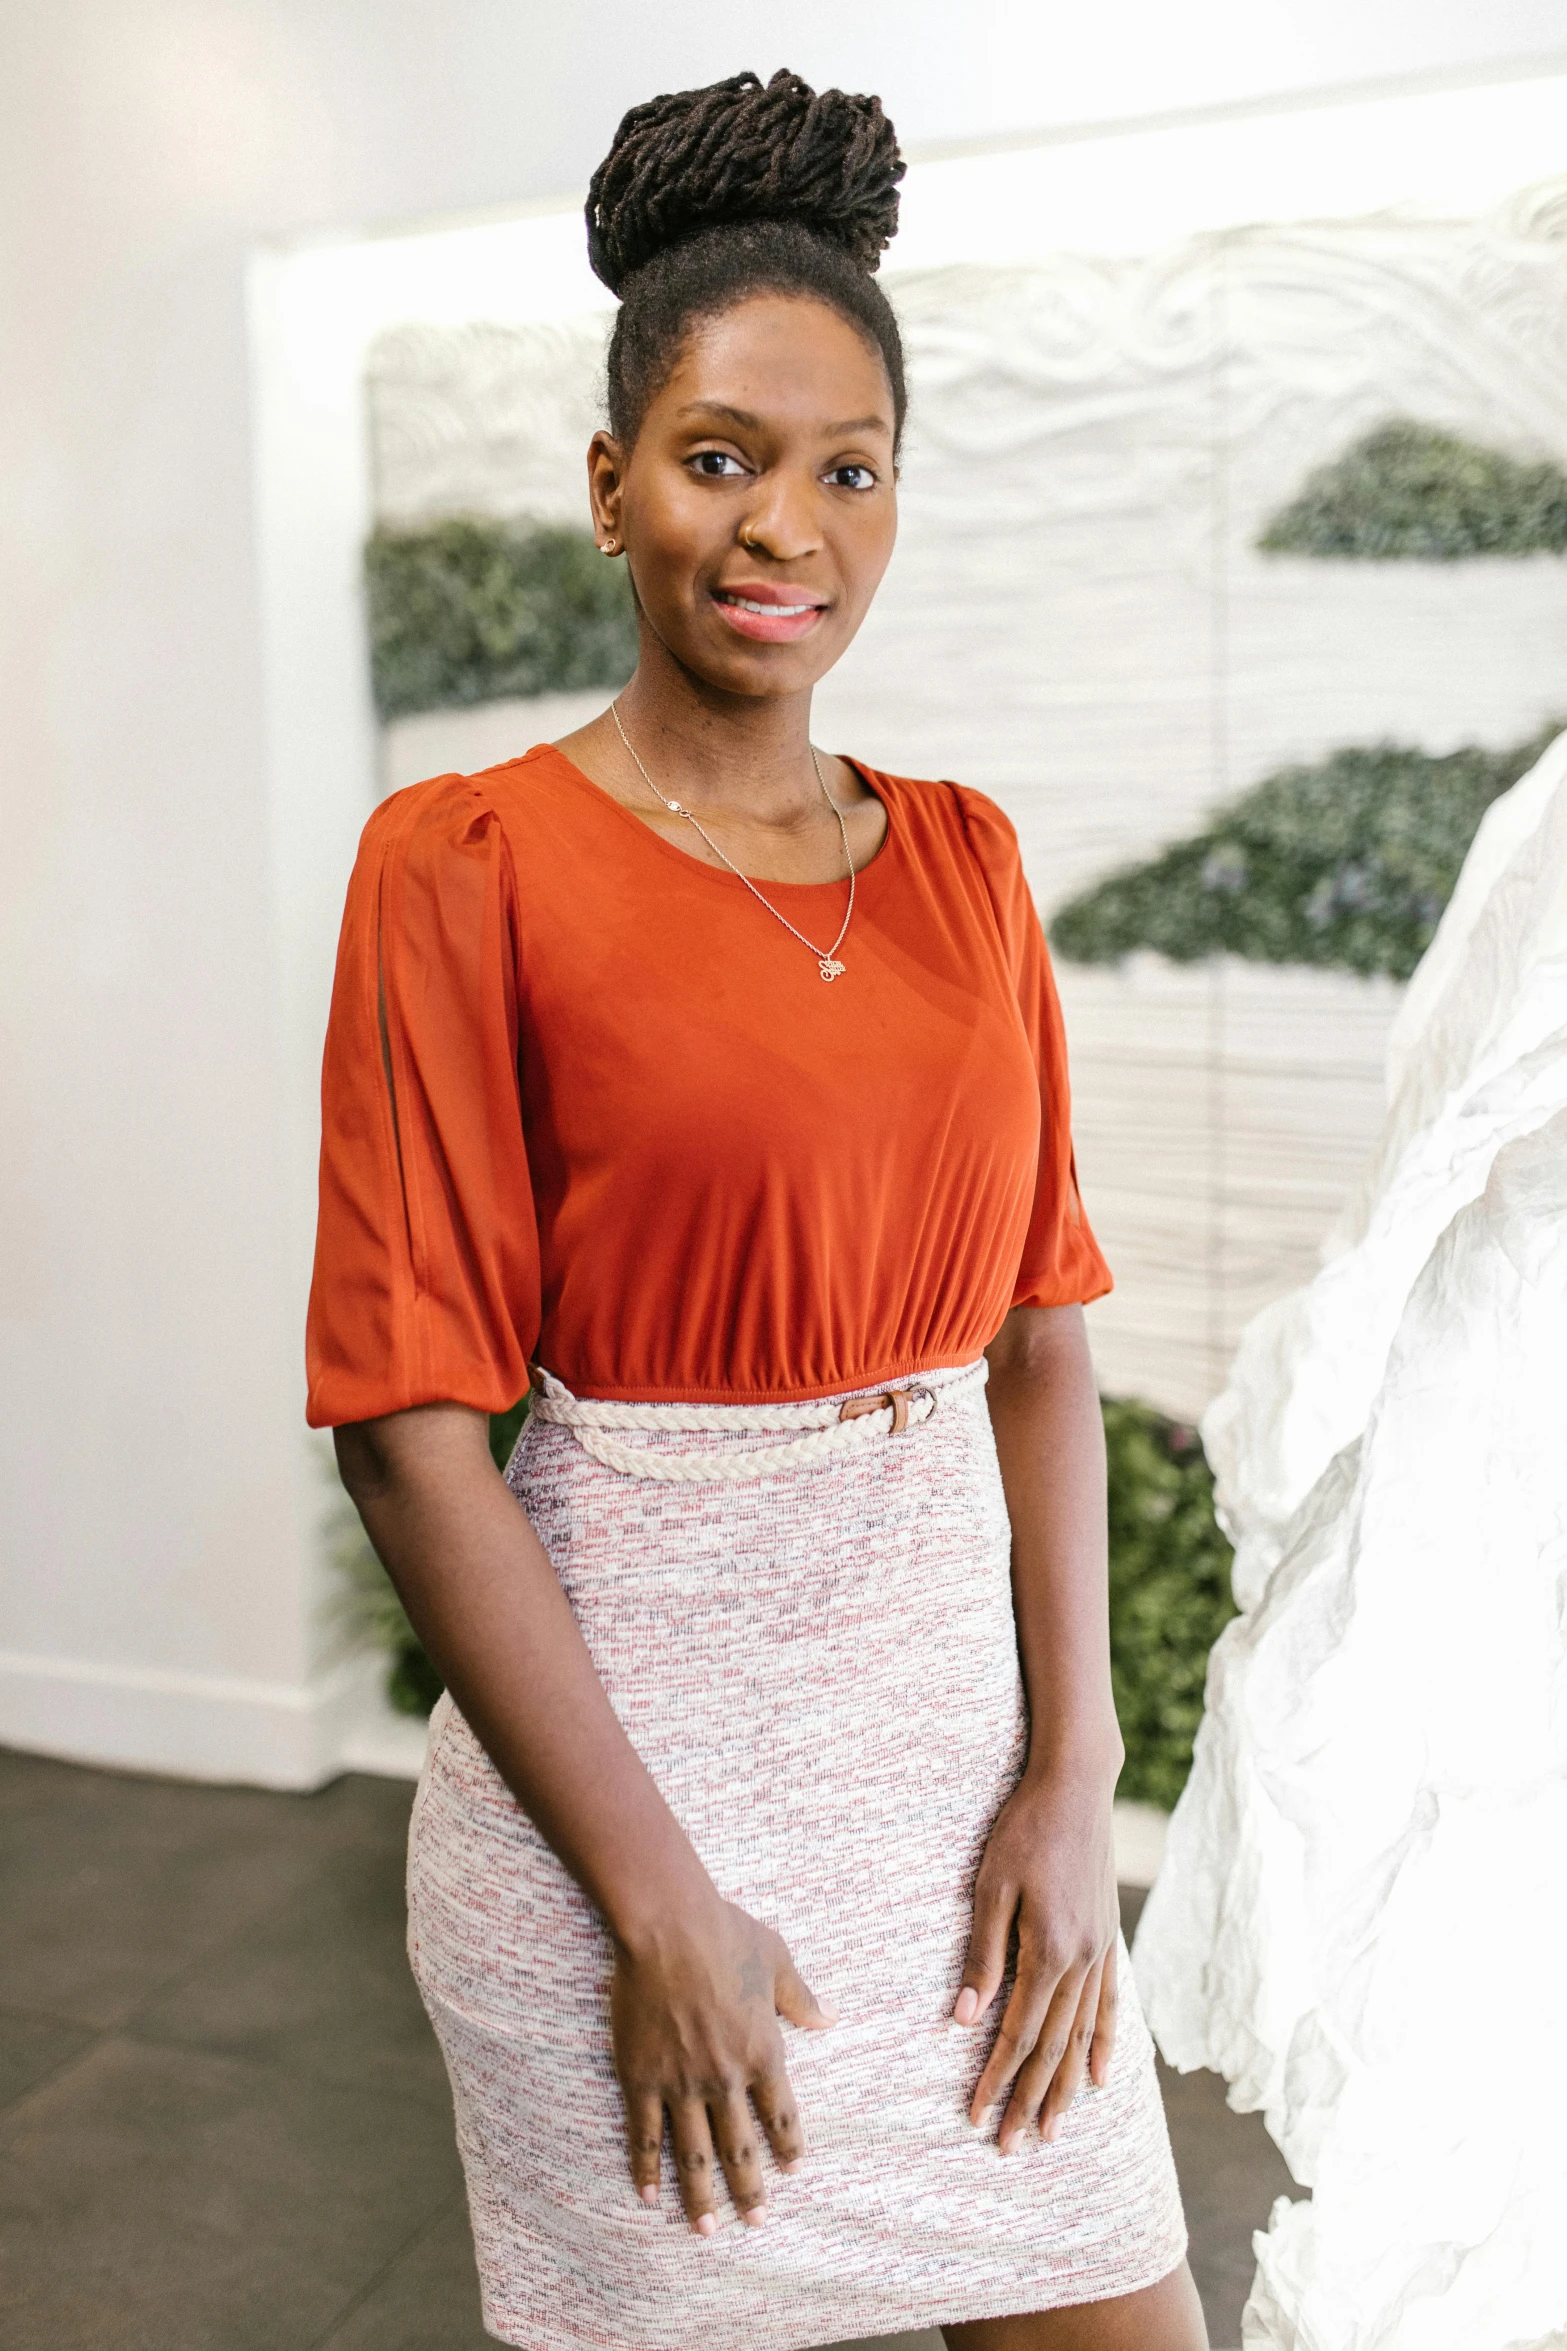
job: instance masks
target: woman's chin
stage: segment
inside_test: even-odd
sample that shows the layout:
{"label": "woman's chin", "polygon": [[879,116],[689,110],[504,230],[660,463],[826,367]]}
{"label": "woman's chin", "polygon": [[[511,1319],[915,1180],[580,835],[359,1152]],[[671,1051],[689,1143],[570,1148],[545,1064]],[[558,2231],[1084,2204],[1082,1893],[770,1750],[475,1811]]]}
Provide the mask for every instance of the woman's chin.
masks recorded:
{"label": "woman's chin", "polygon": [[687,646],[670,645],[684,665],[713,687],[753,697],[785,697],[807,692],[832,668],[843,647],[827,643],[820,628],[806,638],[780,643],[759,642],[739,636],[720,620],[715,625],[696,631]]}

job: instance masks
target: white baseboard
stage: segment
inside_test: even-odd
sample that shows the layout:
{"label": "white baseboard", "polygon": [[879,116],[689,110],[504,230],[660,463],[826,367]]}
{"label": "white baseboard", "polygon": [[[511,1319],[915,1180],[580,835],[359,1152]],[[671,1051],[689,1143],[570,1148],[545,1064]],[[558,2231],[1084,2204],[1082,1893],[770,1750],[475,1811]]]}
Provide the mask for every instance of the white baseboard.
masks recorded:
{"label": "white baseboard", "polygon": [[297,1685],[0,1651],[0,1744],[81,1763],[206,1781],[303,1790],[317,1787],[347,1768],[415,1778],[423,1758],[424,1724],[393,1713],[384,1696],[385,1659],[364,1653],[341,1661],[309,1683]]}
{"label": "white baseboard", "polygon": [[337,1769],[393,1778],[417,1779],[424,1765],[429,1727],[425,1718],[397,1712],[386,1697],[387,1657],[376,1652],[351,1705],[344,1706],[339,1717],[335,1753]]}
{"label": "white baseboard", "polygon": [[[210,1781],[304,1790],[318,1787],[345,1770],[416,1780],[425,1757],[426,1723],[393,1710],[385,1695],[386,1658],[380,1652],[362,1652],[340,1662],[308,1685],[289,1685],[130,1666],[118,1666],[0,1651],[0,1744],[92,1765]],[[1124,1886],[1150,1887],[1162,1860],[1168,1817],[1149,1805],[1118,1804],[1113,1808],[1117,1877]]]}

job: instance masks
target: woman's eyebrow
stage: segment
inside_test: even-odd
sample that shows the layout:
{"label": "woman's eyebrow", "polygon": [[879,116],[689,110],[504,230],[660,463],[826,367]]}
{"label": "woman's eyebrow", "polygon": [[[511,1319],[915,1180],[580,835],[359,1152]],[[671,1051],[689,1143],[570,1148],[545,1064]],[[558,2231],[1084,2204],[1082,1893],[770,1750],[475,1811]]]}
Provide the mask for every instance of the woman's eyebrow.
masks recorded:
{"label": "woman's eyebrow", "polygon": [[[699,399],[682,405],[675,413],[682,417],[697,415],[723,418],[745,429],[764,429],[766,420],[755,414],[723,402]],[[857,418],[831,423],[821,428],[825,437],[838,438],[865,431],[877,430],[891,437],[891,426],[885,417],[875,412]]]}
{"label": "woman's eyebrow", "polygon": [[683,417],[697,414],[722,417],[743,427],[760,429],[763,420],[753,413],[736,408],[726,403],[708,400],[696,400],[682,405],[676,413]]}

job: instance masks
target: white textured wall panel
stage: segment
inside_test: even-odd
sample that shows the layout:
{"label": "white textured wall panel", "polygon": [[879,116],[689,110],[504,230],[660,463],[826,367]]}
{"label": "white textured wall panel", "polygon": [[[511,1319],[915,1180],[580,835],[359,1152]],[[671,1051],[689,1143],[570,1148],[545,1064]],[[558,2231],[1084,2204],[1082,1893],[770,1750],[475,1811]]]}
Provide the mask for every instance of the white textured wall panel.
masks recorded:
{"label": "white textured wall panel", "polygon": [[[1148,853],[1277,765],[1388,737],[1436,750],[1516,741],[1567,708],[1567,562],[1551,555],[1442,564],[1321,562],[1256,554],[1257,532],[1312,467],[1387,415],[1409,414],[1521,455],[1567,459],[1567,180],[1526,192],[1482,221],[1402,217],[1217,231],[1148,258],[1071,254],[1024,268],[964,266],[887,277],[904,323],[914,387],[898,555],[858,642],[818,693],[818,739],[903,772],[956,775],[994,793],[1017,821],[1036,894],[1046,912],[1115,865]],[[1065,972],[1085,1189],[1120,1282],[1093,1320],[1103,1380],[1183,1413],[1202,1409],[1249,1314],[1306,1277],[1380,1122],[1382,1044],[1399,993],[1387,982],[1226,962],[1223,966]],[[404,523],[458,510],[585,519],[583,448],[596,417],[604,318],[548,327],[405,328],[376,345],[369,384],[379,512]],[[513,722],[517,749],[551,728],[520,704],[511,713],[433,715],[390,730],[389,767],[482,764]]]}

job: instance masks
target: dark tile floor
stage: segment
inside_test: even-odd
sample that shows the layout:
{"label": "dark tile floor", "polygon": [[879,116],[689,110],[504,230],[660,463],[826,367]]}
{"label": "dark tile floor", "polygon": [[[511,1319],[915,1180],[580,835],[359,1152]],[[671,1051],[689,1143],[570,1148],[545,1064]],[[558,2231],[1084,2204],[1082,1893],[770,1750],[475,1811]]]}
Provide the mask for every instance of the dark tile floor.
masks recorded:
{"label": "dark tile floor", "polygon": [[[0,2339],[5,2351],[480,2351],[482,2332],[444,2072],[402,1957],[402,1850],[411,1791],[406,1784],[351,1776],[308,1798],[203,1787],[93,1771],[0,1750]],[[1168,2078],[1166,2094],[1193,2234],[1193,2261],[1216,2347],[1238,2344],[1253,2229],[1291,2182],[1256,2118],[1230,2115],[1214,2077]]]}

